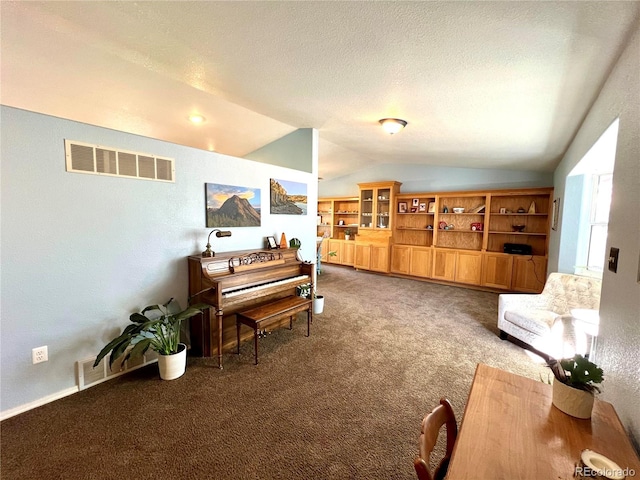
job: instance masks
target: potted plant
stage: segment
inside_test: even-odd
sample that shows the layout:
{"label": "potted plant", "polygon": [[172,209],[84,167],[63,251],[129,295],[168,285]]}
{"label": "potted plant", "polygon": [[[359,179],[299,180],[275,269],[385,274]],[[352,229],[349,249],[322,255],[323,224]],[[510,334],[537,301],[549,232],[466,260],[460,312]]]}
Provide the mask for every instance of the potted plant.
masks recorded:
{"label": "potted plant", "polygon": [[151,305],[146,307],[139,313],[133,313],[130,317],[131,324],[127,325],[119,336],[110,341],[98,354],[94,363],[95,368],[107,354],[111,353],[109,363],[110,369],[117,359],[121,358],[121,366],[127,359],[137,357],[142,355],[150,348],[158,353],[158,362],[161,378],[167,380],[178,378],[186,371],[186,345],[180,342],[180,334],[182,321],[200,313],[204,309],[209,308],[208,304],[196,304],[182,311],[178,303],[173,298],[163,305]]}
{"label": "potted plant", "polygon": [[[319,314],[323,312],[324,304],[324,295],[318,295],[316,290],[314,290],[313,301],[313,314]],[[298,296],[305,298],[311,298],[311,294],[310,292],[311,288],[311,284],[305,284],[298,287]]]}
{"label": "potted plant", "polygon": [[345,240],[350,240],[351,230],[348,228],[344,230]]}
{"label": "potted plant", "polygon": [[603,370],[579,353],[570,358],[550,361],[549,365],[555,377],[553,384],[553,405],[568,415],[583,419],[590,418],[595,394],[601,392],[598,386],[603,380]]}

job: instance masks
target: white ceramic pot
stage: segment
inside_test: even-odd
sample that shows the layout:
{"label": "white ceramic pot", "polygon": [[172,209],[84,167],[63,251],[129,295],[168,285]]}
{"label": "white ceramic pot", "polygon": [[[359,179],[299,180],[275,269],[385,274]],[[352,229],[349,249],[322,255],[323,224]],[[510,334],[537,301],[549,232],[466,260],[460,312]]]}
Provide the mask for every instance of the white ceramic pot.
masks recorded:
{"label": "white ceramic pot", "polygon": [[553,385],[553,393],[552,402],[554,406],[563,412],[569,415],[577,418],[586,419],[590,419],[594,401],[594,395],[587,391],[577,389],[569,386],[555,379]]}
{"label": "white ceramic pot", "polygon": [[317,295],[313,302],[313,313],[315,314],[319,314],[323,312],[324,304],[324,297],[321,295]]}
{"label": "white ceramic pot", "polygon": [[345,235],[345,239],[346,241],[350,240],[350,235]]}
{"label": "white ceramic pot", "polygon": [[186,356],[187,350],[185,344],[180,343],[178,347],[178,353],[167,355],[158,354],[158,360],[159,370],[161,379],[168,380],[176,379],[184,374],[186,370]]}

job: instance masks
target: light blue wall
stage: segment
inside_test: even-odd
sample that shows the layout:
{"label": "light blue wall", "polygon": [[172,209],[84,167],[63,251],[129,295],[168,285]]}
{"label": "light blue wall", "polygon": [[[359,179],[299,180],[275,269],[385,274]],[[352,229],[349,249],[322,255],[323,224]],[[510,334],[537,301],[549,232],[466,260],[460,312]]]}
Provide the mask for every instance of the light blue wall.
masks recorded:
{"label": "light blue wall", "polygon": [[313,141],[313,129],[305,128],[307,129],[299,129],[287,135],[244,156],[243,158],[273,165],[277,165],[302,171],[312,173],[313,171],[313,156],[312,152],[309,148]]}
{"label": "light blue wall", "polygon": [[553,185],[553,174],[527,171],[501,170],[462,168],[454,168],[412,164],[399,166],[387,164],[383,165],[374,165],[357,173],[332,180],[324,180],[319,182],[319,197],[349,196],[358,194],[358,183],[394,180],[402,183],[400,189],[402,193],[421,192],[431,192],[512,188],[548,187]]}
{"label": "light blue wall", "polygon": [[[282,234],[301,239],[303,258],[315,260],[315,214],[296,216],[269,214],[269,178],[277,178],[307,183],[310,204],[316,205],[318,175],[180,146],[161,141],[2,106],[0,111],[1,129],[1,351],[0,410],[5,412],[76,387],[74,365],[77,360],[95,356],[102,346],[125,325],[130,314],[149,304],[163,302],[173,296],[186,305],[188,281],[186,257],[204,250],[209,229],[205,228],[204,183],[217,183],[261,188],[262,227],[232,228],[233,236],[229,238],[212,238],[212,247],[216,252],[262,248],[264,236]],[[169,183],[65,172],[64,139],[154,154],[175,159],[176,183]],[[35,365],[31,364],[31,348],[48,345],[50,361]]]}

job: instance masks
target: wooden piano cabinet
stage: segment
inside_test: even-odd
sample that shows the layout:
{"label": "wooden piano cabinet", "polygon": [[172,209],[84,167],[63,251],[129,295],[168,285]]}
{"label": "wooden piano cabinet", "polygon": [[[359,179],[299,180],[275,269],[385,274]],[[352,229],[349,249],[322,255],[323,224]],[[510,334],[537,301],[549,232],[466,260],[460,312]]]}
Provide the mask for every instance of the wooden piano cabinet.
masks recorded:
{"label": "wooden piano cabinet", "polygon": [[[297,258],[297,249],[280,249],[272,251],[248,250],[222,253],[210,258],[195,256],[188,257],[189,275],[189,303],[206,303],[212,306],[200,315],[190,318],[191,356],[218,357],[218,366],[222,369],[222,356],[224,352],[232,352],[237,345],[236,336],[236,313],[249,308],[263,305],[272,301],[296,294],[296,287],[313,281],[313,264],[300,262]],[[257,260],[253,263],[239,266],[235,263],[239,258],[254,257],[275,258],[267,260]],[[251,337],[251,332],[246,329],[242,332],[241,340]]]}

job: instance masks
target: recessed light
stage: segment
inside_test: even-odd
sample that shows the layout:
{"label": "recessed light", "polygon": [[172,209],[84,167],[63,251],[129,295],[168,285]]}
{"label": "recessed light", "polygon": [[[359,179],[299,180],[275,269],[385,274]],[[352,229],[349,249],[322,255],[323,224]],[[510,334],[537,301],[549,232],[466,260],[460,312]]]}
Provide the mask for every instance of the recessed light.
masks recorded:
{"label": "recessed light", "polygon": [[189,119],[192,123],[197,124],[203,123],[206,119],[202,115],[196,114],[194,114],[189,116]]}

